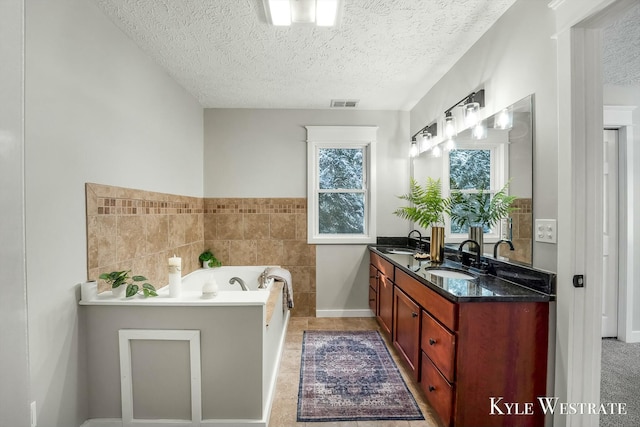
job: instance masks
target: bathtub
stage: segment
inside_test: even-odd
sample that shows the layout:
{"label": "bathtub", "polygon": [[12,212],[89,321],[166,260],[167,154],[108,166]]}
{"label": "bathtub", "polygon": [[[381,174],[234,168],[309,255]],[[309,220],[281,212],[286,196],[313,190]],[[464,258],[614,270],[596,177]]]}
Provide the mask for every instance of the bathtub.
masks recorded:
{"label": "bathtub", "polygon": [[242,279],[251,291],[261,291],[268,290],[273,283],[273,279],[269,279],[266,283],[266,289],[258,289],[258,279],[260,275],[268,266],[223,266],[221,267],[206,269],[200,269],[186,275],[182,279],[182,290],[186,292],[201,292],[204,284],[213,278],[217,282],[219,292],[235,291],[239,291],[243,292],[239,284],[230,284],[229,280],[234,277]]}
{"label": "bathtub", "polygon": [[[161,419],[165,425],[211,427],[267,427],[290,312],[283,300],[283,288],[281,283],[269,280],[266,289],[257,289],[259,276],[267,266],[224,267],[197,270],[183,277],[180,297],[169,297],[168,285],[158,289],[158,297],[135,296],[129,299],[114,297],[111,292],[104,292],[87,301],[80,301],[83,323],[86,331],[90,397],[88,419],[81,427],[105,427],[130,426]],[[218,295],[209,299],[202,297],[202,287],[212,274],[219,287]],[[243,291],[238,284],[229,285],[230,277],[240,277],[251,290]]]}
{"label": "bathtub", "polygon": [[[81,301],[80,304],[115,305],[243,305],[261,305],[266,303],[270,292],[265,292],[270,290],[274,283],[273,279],[268,279],[266,289],[258,289],[258,277],[269,266],[224,266],[210,269],[199,269],[182,277],[180,297],[170,297],[168,285],[157,290],[158,297],[145,297],[138,295],[129,298],[121,297],[114,297],[110,291],[102,292],[88,301]],[[213,277],[218,285],[218,294],[211,298],[204,297],[202,291],[203,285]],[[244,292],[238,283],[231,285],[228,281],[233,277],[237,277],[242,279],[250,290]]]}

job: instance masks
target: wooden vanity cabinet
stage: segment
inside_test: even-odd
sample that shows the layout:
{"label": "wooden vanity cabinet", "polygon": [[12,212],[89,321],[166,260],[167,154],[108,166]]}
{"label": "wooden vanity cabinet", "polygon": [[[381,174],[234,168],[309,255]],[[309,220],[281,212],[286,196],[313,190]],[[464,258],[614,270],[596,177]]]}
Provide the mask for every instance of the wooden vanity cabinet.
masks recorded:
{"label": "wooden vanity cabinet", "polygon": [[394,310],[393,333],[393,344],[405,361],[410,369],[415,379],[418,380],[419,369],[420,345],[420,307],[402,291],[396,287],[394,291]]}
{"label": "wooden vanity cabinet", "polygon": [[[490,301],[453,303],[400,268],[395,268],[392,282],[382,273],[378,282],[378,321],[382,328],[391,327],[393,344],[400,354],[443,424],[449,427],[464,426],[504,426],[535,427],[544,425],[545,419],[536,399],[546,395],[549,307],[549,302]],[[519,403],[521,409],[526,403],[533,402],[534,415],[509,414],[503,404],[504,414],[491,414],[491,397],[510,404]],[[372,252],[371,257],[374,266],[374,257],[381,258]],[[389,297],[394,303],[388,308]]]}
{"label": "wooden vanity cabinet", "polygon": [[376,317],[383,331],[390,337],[392,336],[393,310],[393,292],[394,282],[393,284],[395,269],[391,263],[372,253],[371,256],[371,265],[378,271],[377,278],[377,304]]}

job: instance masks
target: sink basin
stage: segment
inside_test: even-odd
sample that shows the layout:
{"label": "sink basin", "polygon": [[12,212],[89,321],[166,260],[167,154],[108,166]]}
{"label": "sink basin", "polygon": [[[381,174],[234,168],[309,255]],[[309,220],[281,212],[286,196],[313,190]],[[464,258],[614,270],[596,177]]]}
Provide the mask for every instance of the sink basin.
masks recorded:
{"label": "sink basin", "polygon": [[477,278],[470,274],[463,272],[454,270],[442,269],[430,269],[425,271],[433,275],[445,278],[458,279],[462,279],[469,280]]}
{"label": "sink basin", "polygon": [[389,254],[394,254],[409,255],[413,255],[414,253],[413,251],[405,249],[387,249],[385,252]]}

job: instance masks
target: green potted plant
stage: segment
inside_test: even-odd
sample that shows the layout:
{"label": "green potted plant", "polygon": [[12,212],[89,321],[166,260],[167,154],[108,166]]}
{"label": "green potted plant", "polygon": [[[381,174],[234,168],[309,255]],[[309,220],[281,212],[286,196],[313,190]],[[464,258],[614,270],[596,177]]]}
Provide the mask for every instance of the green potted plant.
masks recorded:
{"label": "green potted plant", "polygon": [[[147,278],[139,275],[129,276],[131,272],[129,269],[124,271],[116,271],[101,274],[99,278],[106,281],[111,287],[115,296],[122,296],[122,290],[126,289],[125,295],[128,298],[140,293],[146,297],[158,295],[154,286],[147,282]],[[146,282],[139,286],[139,282]]]}
{"label": "green potted plant", "polygon": [[482,188],[477,192],[473,193],[463,193],[453,190],[451,196],[450,204],[451,202],[450,214],[452,223],[461,228],[465,227],[469,227],[469,238],[476,241],[480,246],[480,250],[482,250],[484,231],[492,228],[503,218],[507,217],[515,208],[511,206],[517,197],[508,195],[508,190],[509,182],[504,187],[492,196],[489,190]]}
{"label": "green potted plant", "polygon": [[401,207],[394,211],[395,215],[418,224],[425,229],[431,227],[430,256],[432,262],[441,263],[444,259],[444,214],[449,212],[450,200],[442,197],[441,183],[439,179],[435,179],[428,177],[424,188],[413,178],[411,178],[410,185],[410,193],[399,196],[398,197],[403,200],[410,202],[410,206]]}
{"label": "green potted plant", "polygon": [[207,268],[220,267],[222,264],[214,255],[209,249],[207,249],[199,255],[199,260],[201,261],[203,268]]}

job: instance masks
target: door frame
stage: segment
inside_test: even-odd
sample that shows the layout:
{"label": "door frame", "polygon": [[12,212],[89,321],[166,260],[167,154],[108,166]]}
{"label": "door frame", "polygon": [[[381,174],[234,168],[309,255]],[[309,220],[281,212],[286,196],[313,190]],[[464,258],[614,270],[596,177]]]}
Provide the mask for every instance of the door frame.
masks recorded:
{"label": "door frame", "polygon": [[618,339],[625,342],[640,342],[640,331],[633,331],[632,324],[633,289],[632,282],[634,275],[634,258],[635,252],[633,242],[628,236],[633,234],[634,230],[633,220],[635,216],[634,205],[634,184],[635,166],[633,161],[635,149],[633,142],[633,111],[637,108],[632,106],[609,106],[605,105],[603,109],[603,116],[604,128],[618,130],[618,187],[619,201],[618,222],[619,226],[618,233],[618,252],[619,260],[618,269],[619,275],[618,298]]}
{"label": "door frame", "polygon": [[[558,235],[555,381],[555,396],[562,402],[600,403],[602,279],[602,262],[597,262],[602,252],[602,163],[599,157],[602,142],[603,114],[602,57],[601,51],[602,29],[635,4],[638,0],[553,0],[549,5],[556,13],[558,116],[558,158],[563,160],[558,171],[558,224],[563,233]],[[554,414],[553,426],[598,427],[600,416],[584,414],[568,415]],[[585,276],[584,287],[572,286],[574,276],[580,274]]]}

